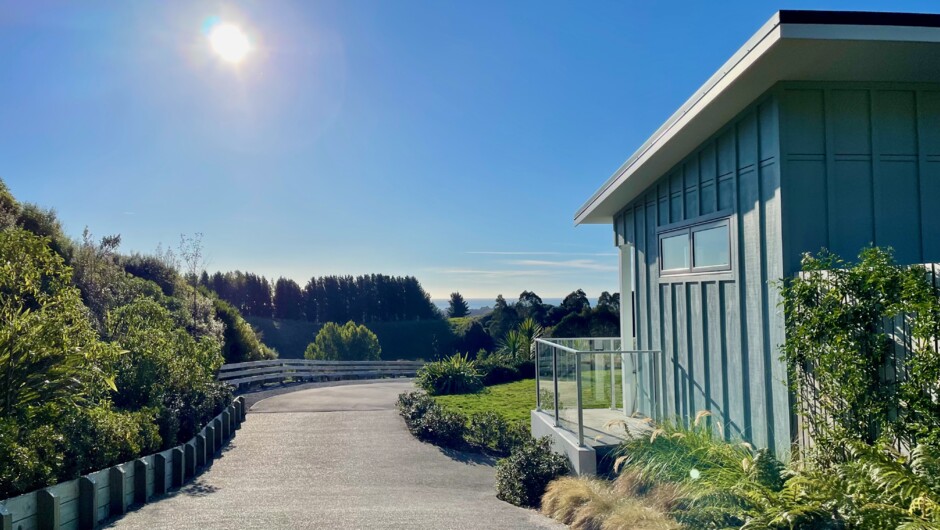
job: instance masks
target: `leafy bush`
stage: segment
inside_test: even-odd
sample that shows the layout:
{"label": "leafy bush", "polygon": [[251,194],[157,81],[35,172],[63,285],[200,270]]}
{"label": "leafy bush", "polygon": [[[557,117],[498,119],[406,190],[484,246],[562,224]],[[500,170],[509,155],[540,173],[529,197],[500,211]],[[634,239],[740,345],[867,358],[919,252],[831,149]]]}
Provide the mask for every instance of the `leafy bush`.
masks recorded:
{"label": "leafy bush", "polygon": [[82,304],[79,291],[70,285],[71,271],[60,256],[51,251],[45,239],[21,230],[7,230],[0,233],[0,352],[0,396],[0,417],[30,417],[39,406],[50,403],[73,405],[102,396],[113,383],[113,377],[108,367],[117,350],[100,342],[86,317],[86,309]]}
{"label": "leafy bush", "polygon": [[121,259],[124,270],[133,276],[156,283],[165,295],[170,296],[174,295],[177,284],[182,282],[174,265],[167,262],[165,257],[135,253]]}
{"label": "leafy bush", "polygon": [[309,344],[305,352],[305,358],[319,360],[334,360],[355,361],[376,360],[380,359],[382,349],[375,334],[364,325],[349,321],[343,326],[330,322],[324,325],[317,334],[314,341]]}
{"label": "leafy bush", "polygon": [[425,364],[417,373],[416,384],[432,395],[444,395],[474,393],[483,389],[482,377],[476,367],[475,361],[470,360],[466,355],[456,354],[449,358]]}
{"label": "leafy bush", "polygon": [[215,415],[231,398],[231,391],[223,384],[215,381],[214,374],[223,362],[219,343],[207,337],[197,340],[177,325],[172,314],[157,302],[142,298],[109,314],[108,329],[110,337],[129,351],[118,359],[116,364],[118,392],[112,397],[117,406],[133,410],[152,406],[160,410],[158,422],[164,447],[171,446],[194,435],[199,426]]}
{"label": "leafy bush", "polygon": [[525,379],[531,379],[535,377],[534,361],[528,360],[515,360],[500,354],[495,354],[483,355],[481,351],[478,355],[476,362],[476,366],[478,370],[482,375],[484,385],[489,386],[519,381]]}
{"label": "leafy bush", "polygon": [[[844,455],[842,448],[844,440],[859,440],[871,445],[882,435],[898,439],[908,446],[923,442],[940,446],[940,406],[936,399],[940,389],[940,354],[934,342],[940,329],[940,296],[930,283],[923,267],[900,266],[895,263],[890,250],[867,248],[860,253],[857,264],[849,264],[832,254],[806,255],[802,260],[803,275],[783,282],[782,289],[787,330],[784,350],[803,422],[814,442],[818,458],[839,461]],[[894,356],[895,345],[885,332],[885,321],[905,315],[910,352],[903,356]],[[886,380],[883,367],[897,364],[893,372],[904,375],[900,382]]]}
{"label": "leafy bush", "polygon": [[497,463],[496,476],[497,497],[518,506],[530,507],[537,506],[548,484],[553,480],[570,472],[567,458],[552,451],[550,437],[545,437],[537,440],[530,439],[513,449],[509,457],[502,459]]}
{"label": "leafy bush", "polygon": [[463,352],[476,352],[480,350],[489,351],[493,350],[495,346],[493,338],[487,332],[478,319],[474,319],[467,317],[462,318],[451,318],[450,321],[455,337],[453,345],[454,351]]}
{"label": "leafy bush", "polygon": [[114,410],[109,406],[104,405],[93,408],[82,409],[76,414],[66,418],[62,429],[68,442],[65,451],[65,467],[62,474],[66,477],[75,477],[81,474],[111,466],[130,460],[140,455],[156,452],[161,446],[161,440],[158,429],[154,422],[157,411],[153,408],[147,408],[134,412]]}
{"label": "leafy bush", "polygon": [[499,414],[493,412],[473,413],[469,418],[465,435],[466,441],[472,446],[499,454],[507,455],[512,448],[522,443],[530,437],[528,426],[522,422],[508,422]]}
{"label": "leafy bush", "polygon": [[213,306],[217,317],[224,325],[222,353],[226,363],[233,363],[277,358],[277,352],[262,343],[255,331],[232,305],[216,297],[213,301]]}
{"label": "leafy bush", "polygon": [[63,458],[59,449],[64,439],[51,425],[36,425],[25,429],[14,418],[1,418],[0,423],[0,498],[7,498],[21,493],[55,484],[63,463]]}
{"label": "leafy bush", "polygon": [[466,417],[462,414],[446,411],[425,393],[420,391],[400,395],[398,402],[399,411],[411,432],[420,440],[446,447],[460,447],[463,443],[463,436],[465,431]]}

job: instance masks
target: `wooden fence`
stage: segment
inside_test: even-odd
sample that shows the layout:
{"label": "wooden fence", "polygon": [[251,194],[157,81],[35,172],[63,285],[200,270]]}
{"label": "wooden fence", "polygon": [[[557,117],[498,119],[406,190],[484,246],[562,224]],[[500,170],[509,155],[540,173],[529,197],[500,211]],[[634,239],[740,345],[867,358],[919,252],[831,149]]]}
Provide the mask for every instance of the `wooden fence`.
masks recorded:
{"label": "wooden fence", "polygon": [[231,439],[246,417],[245,400],[239,397],[187,442],[159,453],[143,457],[49,487],[0,501],[0,530],[77,530],[97,528],[104,521],[125,514],[129,507],[143,504],[172,490],[179,488],[213,461],[227,441]]}
{"label": "wooden fence", "polygon": [[237,387],[247,386],[258,383],[294,381],[326,381],[331,380],[394,377],[413,377],[425,363],[418,361],[321,361],[302,359],[277,359],[271,360],[226,364],[221,367],[218,374],[218,380]]}

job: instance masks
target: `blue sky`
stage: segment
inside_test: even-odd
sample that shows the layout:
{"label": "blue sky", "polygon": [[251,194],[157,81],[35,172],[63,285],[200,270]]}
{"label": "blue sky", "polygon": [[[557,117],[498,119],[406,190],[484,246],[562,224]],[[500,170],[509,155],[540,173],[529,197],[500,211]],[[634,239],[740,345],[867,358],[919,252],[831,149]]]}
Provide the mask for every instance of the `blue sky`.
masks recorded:
{"label": "blue sky", "polygon": [[[0,175],[19,199],[56,208],[69,233],[77,237],[86,225],[97,235],[121,233],[124,250],[153,251],[158,245],[175,246],[181,233],[203,232],[208,270],[245,270],[304,281],[312,275],[375,273],[417,276],[436,299],[457,289],[469,297],[515,296],[525,288],[551,298],[582,287],[592,296],[617,287],[617,265],[610,226],[572,226],[573,213],[622,162],[778,8],[937,11],[935,2],[874,1],[570,2],[542,1],[315,1],[173,2],[136,0],[132,2],[0,2]],[[253,43],[253,52],[239,65],[226,64],[212,53],[202,26],[211,16],[242,27]]]}

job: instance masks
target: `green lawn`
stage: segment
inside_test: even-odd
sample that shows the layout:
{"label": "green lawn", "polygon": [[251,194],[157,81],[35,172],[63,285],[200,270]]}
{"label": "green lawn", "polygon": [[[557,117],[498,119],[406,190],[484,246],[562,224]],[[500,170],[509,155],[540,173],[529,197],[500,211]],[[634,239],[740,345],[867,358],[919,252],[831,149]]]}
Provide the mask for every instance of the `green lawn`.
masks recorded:
{"label": "green lawn", "polygon": [[510,383],[486,387],[483,392],[476,394],[471,394],[440,396],[434,398],[439,404],[450,410],[468,415],[479,412],[491,411],[500,414],[508,421],[523,421],[528,422],[530,411],[536,408],[535,382],[534,378]]}

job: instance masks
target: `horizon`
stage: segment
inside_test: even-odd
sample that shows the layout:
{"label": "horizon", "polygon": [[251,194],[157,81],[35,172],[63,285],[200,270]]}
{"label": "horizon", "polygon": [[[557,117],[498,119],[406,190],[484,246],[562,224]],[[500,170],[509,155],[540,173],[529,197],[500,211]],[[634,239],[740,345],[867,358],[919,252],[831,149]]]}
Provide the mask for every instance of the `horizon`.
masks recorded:
{"label": "horizon", "polygon": [[[0,127],[0,175],[17,198],[57,210],[69,236],[78,237],[86,226],[97,236],[121,234],[123,252],[153,253],[158,245],[175,248],[181,234],[203,233],[207,271],[240,270],[305,283],[311,276],[374,274],[416,277],[433,299],[455,291],[479,299],[526,290],[543,293],[618,291],[618,260],[610,225],[573,226],[574,211],[777,9],[838,9],[838,1],[736,2],[719,5],[687,4],[682,11],[668,5],[481,2],[472,4],[302,2],[169,5],[155,1],[90,6],[61,2],[5,3],[0,18],[0,66],[19,82],[0,85],[0,97],[11,104]],[[857,10],[924,11],[923,3],[866,0],[852,5]]]}

